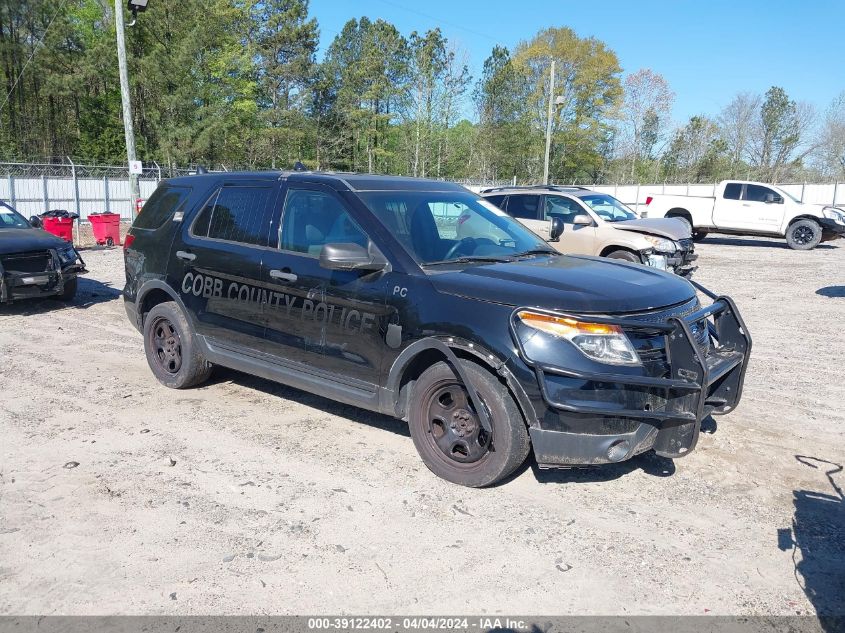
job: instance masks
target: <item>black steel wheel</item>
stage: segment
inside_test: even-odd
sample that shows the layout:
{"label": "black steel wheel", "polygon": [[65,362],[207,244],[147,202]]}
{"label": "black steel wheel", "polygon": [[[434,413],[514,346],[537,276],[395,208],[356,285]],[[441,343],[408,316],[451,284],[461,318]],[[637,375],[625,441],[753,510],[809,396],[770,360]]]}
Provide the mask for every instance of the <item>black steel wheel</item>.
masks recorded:
{"label": "black steel wheel", "polygon": [[162,370],[172,374],[177,374],[182,365],[182,351],[181,338],[171,322],[166,317],[158,317],[153,323],[150,329],[152,339],[151,344],[153,351],[154,358]]}
{"label": "black steel wheel", "polygon": [[486,431],[464,385],[448,363],[440,362],[427,369],[417,380],[412,393],[409,420],[411,434],[416,447],[426,466],[437,475],[451,482],[470,487],[482,487],[497,483],[511,474],[524,462],[529,450],[529,438],[523,417],[506,387],[498,379],[482,368],[472,363],[465,363],[464,369],[485,407],[492,426],[492,433]]}
{"label": "black steel wheel", "polygon": [[144,317],[144,334],[145,350],[149,366],[156,377],[162,384],[175,389],[187,388],[203,382],[210,376],[211,366],[204,358],[197,347],[191,330],[185,317],[175,302],[166,302],[154,306]]}
{"label": "black steel wheel", "polygon": [[787,228],[786,239],[789,247],[796,250],[810,250],[816,247],[820,243],[822,235],[821,226],[815,221],[807,218],[795,221]]}

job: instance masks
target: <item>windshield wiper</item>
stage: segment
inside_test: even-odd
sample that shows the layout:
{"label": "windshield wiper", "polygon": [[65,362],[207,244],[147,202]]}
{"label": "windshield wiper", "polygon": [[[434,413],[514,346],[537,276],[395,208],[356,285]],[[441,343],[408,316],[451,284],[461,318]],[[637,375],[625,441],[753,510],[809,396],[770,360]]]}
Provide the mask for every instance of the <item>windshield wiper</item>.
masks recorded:
{"label": "windshield wiper", "polygon": [[532,249],[515,254],[513,257],[521,257],[535,255],[559,255],[558,251],[551,249]]}
{"label": "windshield wiper", "polygon": [[465,256],[454,259],[444,260],[422,264],[423,267],[426,267],[442,265],[481,262],[504,263],[512,262],[515,260],[511,257],[497,256]]}

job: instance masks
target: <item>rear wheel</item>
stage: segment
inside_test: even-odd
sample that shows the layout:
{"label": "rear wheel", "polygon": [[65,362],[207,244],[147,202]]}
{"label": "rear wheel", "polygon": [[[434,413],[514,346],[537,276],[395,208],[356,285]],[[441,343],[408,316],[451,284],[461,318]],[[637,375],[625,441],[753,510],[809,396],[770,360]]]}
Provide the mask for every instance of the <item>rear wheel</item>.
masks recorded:
{"label": "rear wheel", "polygon": [[810,219],[800,219],[790,225],[787,230],[786,235],[786,240],[789,247],[796,250],[811,250],[821,242],[822,232],[821,226],[815,221]]}
{"label": "rear wheel", "polygon": [[155,305],[146,316],[144,323],[144,334],[145,350],[149,366],[158,380],[169,388],[180,389],[191,387],[204,382],[211,374],[211,365],[205,360],[197,349],[195,341],[185,317],[175,302],[167,302]]}
{"label": "rear wheel", "polygon": [[606,257],[613,259],[618,259],[635,263],[642,263],[642,260],[633,252],[621,249],[618,249],[607,254]]}
{"label": "rear wheel", "polygon": [[424,372],[415,384],[410,404],[410,431],[415,445],[424,463],[435,474],[453,483],[470,487],[483,487],[497,483],[511,474],[526,460],[530,444],[528,434],[522,415],[506,387],[487,371],[471,363],[465,363],[463,367],[485,407],[492,426],[492,434],[485,430],[464,386],[449,364],[440,361]]}

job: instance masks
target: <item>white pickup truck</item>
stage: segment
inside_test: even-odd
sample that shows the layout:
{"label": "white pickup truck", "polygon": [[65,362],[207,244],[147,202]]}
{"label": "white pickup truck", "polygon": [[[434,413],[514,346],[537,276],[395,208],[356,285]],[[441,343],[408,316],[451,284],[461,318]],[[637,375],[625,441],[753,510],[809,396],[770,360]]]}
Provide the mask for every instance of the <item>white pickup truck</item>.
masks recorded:
{"label": "white pickup truck", "polygon": [[724,181],[719,184],[714,197],[704,197],[677,195],[656,195],[647,197],[644,217],[653,218],[671,217],[684,219],[691,224],[695,241],[703,239],[709,232],[785,237],[790,248],[801,250],[811,250],[821,242],[845,236],[845,210],[831,206],[803,203],[778,187],[762,183],[742,181]]}

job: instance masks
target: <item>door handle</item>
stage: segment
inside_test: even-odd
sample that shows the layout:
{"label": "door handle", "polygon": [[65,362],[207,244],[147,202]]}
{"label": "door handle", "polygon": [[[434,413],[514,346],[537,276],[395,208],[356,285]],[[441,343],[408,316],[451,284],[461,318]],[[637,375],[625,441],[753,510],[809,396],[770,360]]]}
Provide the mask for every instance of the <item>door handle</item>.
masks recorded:
{"label": "door handle", "polygon": [[176,257],[183,260],[191,262],[196,259],[196,255],[192,253],[180,250],[176,252]]}
{"label": "door handle", "polygon": [[286,282],[292,283],[297,281],[298,276],[288,271],[284,271],[275,269],[269,270],[269,273],[271,278],[281,281]]}
{"label": "door handle", "polygon": [[749,203],[743,203],[742,206],[745,207],[749,207],[752,205]]}

